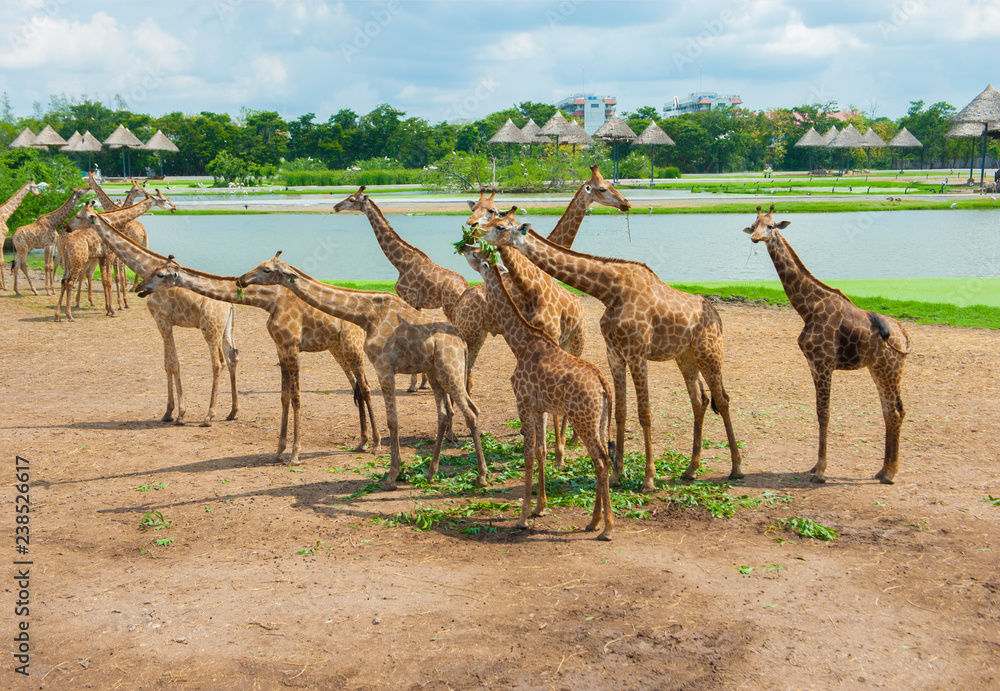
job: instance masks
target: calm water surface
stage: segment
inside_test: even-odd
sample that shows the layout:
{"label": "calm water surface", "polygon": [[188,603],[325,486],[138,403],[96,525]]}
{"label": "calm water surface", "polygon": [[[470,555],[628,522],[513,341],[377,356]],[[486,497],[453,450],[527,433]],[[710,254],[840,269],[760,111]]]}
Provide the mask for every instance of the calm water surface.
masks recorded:
{"label": "calm water surface", "polygon": [[[823,279],[1000,276],[1000,216],[994,211],[955,210],[812,214],[789,214],[778,218],[792,221],[783,234],[813,273]],[[145,216],[151,249],[163,254],[174,254],[184,266],[222,275],[239,275],[282,249],[282,258],[319,278],[350,280],[394,280],[398,274],[379,249],[367,218],[359,214],[318,215],[278,214],[237,216]],[[592,216],[585,219],[573,248],[586,253],[645,261],[662,279],[670,281],[769,280],[777,277],[763,244],[754,246],[741,230],[755,219],[753,214],[644,215],[635,212],[626,219],[625,215]],[[393,213],[388,220],[404,239],[423,250],[436,262],[472,278],[479,278],[459,255],[454,254],[450,243],[460,240],[463,216],[414,216]],[[523,216],[539,233],[546,234],[555,226],[558,216]]]}

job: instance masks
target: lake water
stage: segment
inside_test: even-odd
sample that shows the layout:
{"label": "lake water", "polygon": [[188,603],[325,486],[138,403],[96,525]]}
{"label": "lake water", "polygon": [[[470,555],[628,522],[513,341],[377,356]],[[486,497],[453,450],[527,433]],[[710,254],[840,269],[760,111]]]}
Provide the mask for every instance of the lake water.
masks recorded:
{"label": "lake water", "polygon": [[[1000,215],[996,211],[944,210],[779,215],[792,224],[782,232],[811,271],[821,279],[1000,276]],[[221,275],[239,275],[282,249],[282,259],[319,278],[349,280],[394,280],[398,275],[379,248],[366,217],[360,214],[276,214],[268,215],[184,216],[155,215],[143,217],[152,250],[173,255],[185,266]],[[585,219],[573,248],[581,252],[644,261],[665,281],[768,280],[777,278],[764,245],[753,245],[741,230],[755,219],[753,214],[633,215],[597,215]],[[471,278],[479,278],[449,244],[460,239],[463,216],[427,216],[391,214],[388,220],[402,237],[428,254],[432,260]],[[541,234],[548,234],[559,217],[527,215],[523,217]]]}

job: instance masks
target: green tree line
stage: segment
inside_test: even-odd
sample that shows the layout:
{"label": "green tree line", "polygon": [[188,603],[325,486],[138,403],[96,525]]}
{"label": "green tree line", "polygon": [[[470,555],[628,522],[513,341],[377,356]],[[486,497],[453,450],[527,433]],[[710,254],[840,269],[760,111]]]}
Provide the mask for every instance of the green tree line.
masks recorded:
{"label": "green tree line", "polygon": [[[430,123],[384,103],[363,116],[344,108],[321,122],[311,112],[286,121],[278,112],[243,109],[236,118],[224,113],[185,114],[178,111],[157,116],[131,111],[120,97],[113,108],[93,99],[52,96],[46,110],[36,103],[31,116],[15,116],[5,93],[0,101],[0,145],[4,148],[26,126],[37,132],[48,124],[66,139],[75,131],[89,131],[102,141],[121,123],[144,141],[160,128],[181,151],[163,155],[163,170],[170,175],[215,175],[219,181],[270,176],[277,168],[336,170],[373,166],[372,161],[385,160],[385,168],[441,169],[453,154],[507,161],[511,152],[485,143],[509,117],[520,127],[531,117],[540,126],[555,112],[555,105],[527,101],[474,121]],[[830,117],[837,104],[829,103],[761,111],[730,107],[661,120],[657,109],[649,105],[621,115],[637,134],[654,121],[671,136],[677,145],[661,147],[622,147],[622,176],[648,175],[650,154],[657,168],[675,167],[685,174],[759,170],[768,163],[776,170],[806,170],[810,165],[839,168],[839,154],[793,147],[811,126],[823,133],[836,124],[840,130],[847,123]],[[847,119],[863,133],[871,126],[886,141],[906,126],[925,146],[921,149],[903,151],[906,167],[959,167],[968,165],[972,142],[944,138],[956,109],[944,101],[927,106],[923,101],[913,101],[906,115],[896,120],[868,117],[856,111]],[[111,151],[76,158],[81,168],[91,161],[111,175],[122,171],[121,152]],[[898,149],[871,151],[870,167],[884,169],[900,165]],[[159,170],[158,158],[152,152],[130,152],[132,171]],[[512,153],[520,161],[546,154],[538,146]],[[990,155],[998,156],[997,145],[991,146]],[[855,162],[861,151],[851,152]]]}

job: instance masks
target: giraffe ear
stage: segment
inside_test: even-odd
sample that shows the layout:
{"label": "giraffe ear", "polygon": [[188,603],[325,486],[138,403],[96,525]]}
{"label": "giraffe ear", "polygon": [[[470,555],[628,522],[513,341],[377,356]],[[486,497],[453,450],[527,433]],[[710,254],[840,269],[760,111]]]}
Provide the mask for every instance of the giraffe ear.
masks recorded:
{"label": "giraffe ear", "polygon": [[752,235],[754,231],[753,230],[751,227],[747,227],[743,229],[743,232],[749,235]]}
{"label": "giraffe ear", "polygon": [[474,210],[476,206],[476,203],[471,200],[467,200],[467,203],[470,209],[470,210]]}
{"label": "giraffe ear", "polygon": [[790,225],[791,221],[784,220],[776,224],[775,225],[774,227],[778,229],[783,229]]}
{"label": "giraffe ear", "polygon": [[531,228],[530,224],[526,223],[523,223],[519,228],[520,231],[522,235],[526,235],[527,233]]}

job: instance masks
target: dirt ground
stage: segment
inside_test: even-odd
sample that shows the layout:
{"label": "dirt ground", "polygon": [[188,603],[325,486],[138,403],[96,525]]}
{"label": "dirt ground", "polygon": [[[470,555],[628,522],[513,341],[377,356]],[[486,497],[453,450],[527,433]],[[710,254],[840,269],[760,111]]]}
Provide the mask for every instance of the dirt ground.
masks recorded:
{"label": "dirt ground", "polygon": [[[362,466],[373,457],[350,451],[358,440],[357,419],[343,374],[328,354],[303,354],[303,466],[273,463],[280,407],[278,366],[260,309],[236,307],[240,416],[228,423],[229,394],[224,380],[215,426],[201,428],[211,382],[204,341],[195,329],[176,330],[189,425],[161,424],[166,395],[161,340],[141,300],[113,320],[99,307],[77,310],[75,323],[52,323],[55,298],[0,295],[1,453],[8,469],[2,484],[7,563],[30,558],[30,617],[12,617],[18,588],[9,565],[2,603],[4,652],[12,652],[15,622],[30,623],[30,678],[14,674],[11,655],[3,655],[0,686],[47,689],[419,689],[684,689],[997,688],[1000,684],[1000,508],[983,500],[1000,494],[996,474],[1000,421],[998,333],[908,324],[915,347],[904,376],[905,419],[898,484],[883,486],[872,477],[881,465],[884,432],[875,389],[866,371],[835,375],[828,483],[814,487],[807,482],[817,445],[812,382],[795,340],[801,324],[793,310],[722,303],[727,351],[725,374],[747,475],[738,492],[759,496],[769,489],[793,499],[719,518],[654,500],[650,520],[618,518],[613,543],[601,543],[584,530],[585,510],[555,508],[525,532],[512,532],[511,511],[497,533],[478,537],[441,527],[428,532],[379,524],[370,519],[465,499],[423,494],[404,483],[398,491],[347,497],[369,481]],[[691,416],[681,377],[671,362],[651,365],[655,449],[689,453]],[[509,440],[515,409],[508,379],[514,360],[501,339],[489,339],[477,367],[477,391],[484,429]],[[421,392],[399,397],[405,460],[435,429],[432,395]],[[30,554],[14,552],[14,455],[31,460]],[[830,544],[769,528],[778,518],[811,518],[842,533]],[[597,323],[602,306],[586,298],[590,324],[585,357],[608,371]],[[728,450],[706,450],[710,480],[728,475]],[[141,532],[140,519],[157,510],[172,524],[169,530]],[[634,393],[630,391],[629,451],[639,448]],[[706,438],[725,439],[720,418],[708,415]],[[377,395],[374,407],[384,433],[384,406]],[[511,481],[509,498],[520,499],[519,483]],[[463,442],[466,429],[458,416],[455,429]]]}

